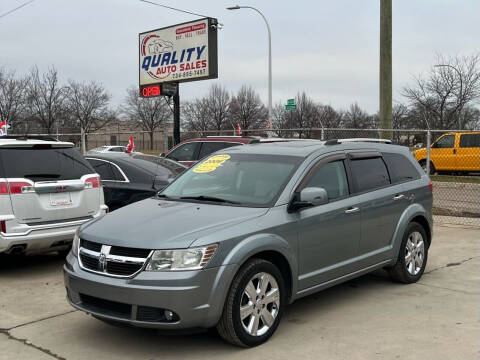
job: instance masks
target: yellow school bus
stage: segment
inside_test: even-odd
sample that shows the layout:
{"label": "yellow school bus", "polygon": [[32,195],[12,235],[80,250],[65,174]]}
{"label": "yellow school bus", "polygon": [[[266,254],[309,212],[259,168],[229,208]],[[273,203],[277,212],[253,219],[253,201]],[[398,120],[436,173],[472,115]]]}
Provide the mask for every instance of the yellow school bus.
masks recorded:
{"label": "yellow school bus", "polygon": [[[480,172],[480,131],[471,131],[469,132],[452,132],[446,133],[441,136],[432,144],[430,154],[430,173],[433,174],[436,172]],[[426,169],[427,152],[425,147],[414,151],[415,159],[419,162],[422,167]]]}

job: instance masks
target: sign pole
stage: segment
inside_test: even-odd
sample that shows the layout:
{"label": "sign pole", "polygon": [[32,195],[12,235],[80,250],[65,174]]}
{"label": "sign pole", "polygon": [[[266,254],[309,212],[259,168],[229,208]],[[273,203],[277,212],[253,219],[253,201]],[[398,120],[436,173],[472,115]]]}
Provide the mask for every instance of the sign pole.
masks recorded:
{"label": "sign pole", "polygon": [[179,84],[177,84],[177,88],[175,94],[173,95],[174,111],[173,132],[174,141],[174,145],[176,145],[181,142],[180,141],[180,103],[179,88]]}

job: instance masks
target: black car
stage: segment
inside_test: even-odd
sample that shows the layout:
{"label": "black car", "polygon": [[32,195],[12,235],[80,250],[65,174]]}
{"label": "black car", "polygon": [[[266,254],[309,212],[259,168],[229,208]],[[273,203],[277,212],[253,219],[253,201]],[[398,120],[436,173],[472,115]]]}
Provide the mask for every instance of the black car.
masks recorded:
{"label": "black car", "polygon": [[100,176],[103,184],[105,203],[112,211],[121,207],[152,196],[167,185],[188,167],[172,160],[155,156],[141,154],[113,153],[105,153],[103,154],[87,155],[86,158]]}

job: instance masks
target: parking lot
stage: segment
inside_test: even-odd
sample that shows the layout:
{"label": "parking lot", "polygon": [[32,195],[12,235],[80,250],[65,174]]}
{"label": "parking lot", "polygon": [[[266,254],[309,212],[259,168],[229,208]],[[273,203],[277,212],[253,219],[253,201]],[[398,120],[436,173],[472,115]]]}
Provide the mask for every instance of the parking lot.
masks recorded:
{"label": "parking lot", "polygon": [[224,342],[212,331],[200,334],[174,335],[161,334],[153,330],[112,327],[71,308],[66,302],[61,269],[63,261],[57,254],[23,258],[0,257],[0,359],[204,359],[243,359],[247,356],[254,359],[423,359],[478,359],[480,355],[480,241],[478,228],[436,226],[433,242],[426,271],[419,283],[408,285],[392,283],[382,271],[365,276],[300,300],[287,308],[282,322],[277,332],[270,341],[259,347],[246,350],[234,347]]}

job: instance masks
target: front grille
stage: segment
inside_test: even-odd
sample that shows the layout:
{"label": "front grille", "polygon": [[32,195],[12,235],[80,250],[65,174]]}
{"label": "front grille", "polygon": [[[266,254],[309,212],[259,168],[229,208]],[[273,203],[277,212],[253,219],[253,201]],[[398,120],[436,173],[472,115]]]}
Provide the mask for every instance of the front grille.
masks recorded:
{"label": "front grille", "polygon": [[93,312],[102,313],[102,314],[131,319],[131,314],[132,306],[129,304],[122,303],[99,298],[83,294],[79,294],[83,307],[84,308]]}
{"label": "front grille", "polygon": [[83,266],[84,267],[91,270],[98,271],[99,269],[99,263],[98,259],[88,256],[89,255],[80,254],[81,261]]}
{"label": "front grille", "polygon": [[143,265],[143,264],[118,263],[111,261],[107,261],[107,267],[106,265],[107,273],[117,275],[122,275],[127,276],[135,273],[141,269]]}
{"label": "front grille", "polygon": [[98,252],[102,251],[101,250],[102,245],[98,243],[90,242],[92,241],[84,240],[82,238],[80,246],[81,245],[83,248]]}
{"label": "front grille", "polygon": [[131,277],[142,269],[146,262],[151,250],[134,248],[105,245],[82,239],[81,238],[79,251],[80,257],[80,266],[84,269],[116,277]]}
{"label": "front grille", "polygon": [[112,246],[110,253],[110,254],[115,255],[130,257],[147,258],[150,253],[151,250],[147,249],[132,248],[128,247],[124,247]]}

